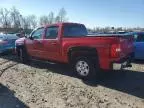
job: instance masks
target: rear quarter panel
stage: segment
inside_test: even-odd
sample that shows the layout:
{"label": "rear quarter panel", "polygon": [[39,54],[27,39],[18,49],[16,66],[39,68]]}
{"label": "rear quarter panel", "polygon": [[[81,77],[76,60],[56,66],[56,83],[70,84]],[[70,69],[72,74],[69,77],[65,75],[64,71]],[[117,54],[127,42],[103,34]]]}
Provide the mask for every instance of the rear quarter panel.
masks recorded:
{"label": "rear quarter panel", "polygon": [[[98,57],[100,66],[100,68],[105,69],[110,69],[110,63],[114,61],[118,61],[123,58],[127,56],[131,53],[133,52],[133,41],[129,40],[130,39],[121,38],[116,36],[112,37],[100,37],[102,36],[96,37],[88,37],[90,36],[86,37],[72,38],[63,38],[62,41],[62,54],[64,62],[68,62],[68,55],[67,57],[70,48],[75,47],[80,47],[78,46],[87,47],[95,48],[98,54],[97,53]],[[111,45],[114,44],[120,44],[122,50],[120,56],[117,58],[111,58],[110,52],[111,50]]]}
{"label": "rear quarter panel", "polygon": [[109,51],[110,53],[110,49],[111,43],[113,43],[114,38],[112,37],[107,38],[99,37],[82,37],[80,38],[63,38],[62,43],[62,52],[63,60],[66,62],[68,62],[68,58],[67,54],[68,54],[70,48],[75,47],[81,46],[83,47],[87,47],[96,48],[97,54],[98,52],[98,57],[101,68],[109,68],[110,55]]}

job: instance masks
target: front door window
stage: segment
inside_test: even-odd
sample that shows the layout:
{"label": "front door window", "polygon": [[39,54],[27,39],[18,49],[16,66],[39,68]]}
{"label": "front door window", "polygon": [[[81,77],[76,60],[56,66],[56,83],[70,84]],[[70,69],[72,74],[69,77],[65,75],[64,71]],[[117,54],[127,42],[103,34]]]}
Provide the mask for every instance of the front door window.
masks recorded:
{"label": "front door window", "polygon": [[36,30],[36,32],[35,30],[31,36],[33,39],[41,39],[44,31],[44,28],[40,28]]}

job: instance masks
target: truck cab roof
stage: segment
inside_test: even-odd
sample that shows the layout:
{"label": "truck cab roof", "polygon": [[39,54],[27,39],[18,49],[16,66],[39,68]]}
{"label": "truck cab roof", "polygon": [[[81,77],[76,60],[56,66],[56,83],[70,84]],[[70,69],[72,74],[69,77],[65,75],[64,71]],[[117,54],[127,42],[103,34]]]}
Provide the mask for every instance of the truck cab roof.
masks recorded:
{"label": "truck cab roof", "polygon": [[49,24],[48,24],[42,27],[56,26],[67,25],[84,25],[79,23],[66,22],[62,22],[62,23]]}

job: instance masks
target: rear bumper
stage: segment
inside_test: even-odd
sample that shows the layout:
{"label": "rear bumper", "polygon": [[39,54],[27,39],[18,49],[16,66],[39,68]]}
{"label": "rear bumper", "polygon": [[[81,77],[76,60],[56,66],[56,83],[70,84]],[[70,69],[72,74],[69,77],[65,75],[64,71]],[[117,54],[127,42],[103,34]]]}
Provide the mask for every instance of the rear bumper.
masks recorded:
{"label": "rear bumper", "polygon": [[111,69],[114,70],[121,70],[128,67],[132,67],[131,63],[133,59],[134,55],[134,53],[129,54],[128,56],[117,61],[113,61],[111,64]]}

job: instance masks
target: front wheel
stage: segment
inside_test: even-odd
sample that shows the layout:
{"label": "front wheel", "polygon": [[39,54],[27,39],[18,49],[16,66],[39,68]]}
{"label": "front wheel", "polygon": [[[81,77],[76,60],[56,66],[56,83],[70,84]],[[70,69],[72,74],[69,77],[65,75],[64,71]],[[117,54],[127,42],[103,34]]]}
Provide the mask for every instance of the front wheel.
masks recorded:
{"label": "front wheel", "polygon": [[[99,68],[97,64],[93,62],[92,61],[92,60],[86,57],[80,57],[76,58],[76,59],[73,64],[73,66],[74,70],[78,77],[82,78],[83,79],[91,79],[97,76],[99,72]],[[97,62],[96,60],[95,62]]]}

